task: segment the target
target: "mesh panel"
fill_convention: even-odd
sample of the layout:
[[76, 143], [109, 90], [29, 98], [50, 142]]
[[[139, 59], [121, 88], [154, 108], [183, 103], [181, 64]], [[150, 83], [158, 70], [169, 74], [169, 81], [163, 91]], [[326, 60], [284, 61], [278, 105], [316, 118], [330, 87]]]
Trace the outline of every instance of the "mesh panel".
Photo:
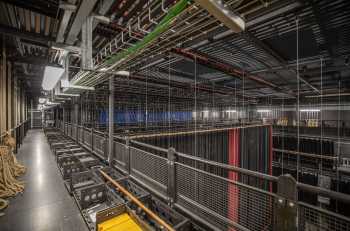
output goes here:
[[327, 211], [310, 207], [305, 204], [301, 204], [303, 205], [299, 205], [299, 230], [311, 231], [315, 230], [320, 231], [350, 231], [350, 219]]
[[250, 188], [243, 185], [235, 184], [224, 178], [206, 173], [201, 171], [197, 171], [184, 165], [176, 164], [176, 181], [178, 197], [177, 203], [194, 213], [209, 221], [223, 230], [240, 230], [238, 229], [233, 229], [232, 222], [236, 223], [250, 230], [254, 230], [258, 231], [265, 230], [272, 230], [273, 210], [273, 196]]
[[88, 145], [86, 146], [91, 146], [91, 132], [87, 130], [85, 130], [84, 133], [84, 144]]
[[67, 126], [67, 133], [69, 137], [72, 137], [72, 132], [71, 134], [72, 129], [71, 131], [71, 126], [69, 123]]
[[72, 137], [75, 141], [76, 138], [77, 132], [77, 127], [78, 126], [74, 125], [72, 127]]
[[116, 165], [120, 168], [124, 170], [127, 170], [126, 165], [128, 161], [128, 158], [126, 145], [122, 144], [118, 142], [114, 142], [114, 155], [113, 159]]
[[167, 189], [168, 174], [167, 159], [152, 154], [132, 147], [130, 147], [131, 169], [131, 174], [139, 179], [162, 194], [166, 195]]
[[94, 140], [93, 138], [94, 149], [97, 153], [103, 155], [101, 156], [107, 157], [106, 146], [106, 141], [105, 137], [95, 134], [93, 136]]
[[79, 129], [79, 133], [78, 137], [79, 135], [78, 139], [80, 143], [81, 142], [82, 144], [83, 140], [84, 136], [83, 138], [84, 134], [84, 130], [81, 126]]

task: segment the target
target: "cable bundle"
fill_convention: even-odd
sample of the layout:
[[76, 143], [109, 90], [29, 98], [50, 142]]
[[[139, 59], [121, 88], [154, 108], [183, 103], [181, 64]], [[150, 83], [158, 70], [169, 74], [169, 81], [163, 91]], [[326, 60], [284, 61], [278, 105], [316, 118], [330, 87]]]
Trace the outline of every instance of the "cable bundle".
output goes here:
[[13, 169], [12, 164], [12, 159], [10, 151], [8, 146], [0, 146], [0, 198], [15, 196], [16, 195], [24, 190], [24, 185], [21, 181], [16, 180], [12, 170]]
[[16, 145], [16, 143], [15, 139], [8, 134], [4, 137], [4, 145], [9, 147], [9, 157], [8, 162], [13, 176], [16, 177], [23, 175], [25, 173], [26, 169], [24, 166], [19, 163], [16, 157], [13, 153], [13, 151]]

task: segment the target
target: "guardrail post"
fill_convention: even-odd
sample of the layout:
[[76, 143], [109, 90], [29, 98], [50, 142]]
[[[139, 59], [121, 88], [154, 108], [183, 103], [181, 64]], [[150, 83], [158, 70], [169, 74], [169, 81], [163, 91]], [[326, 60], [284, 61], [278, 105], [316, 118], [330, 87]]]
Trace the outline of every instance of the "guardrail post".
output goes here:
[[131, 172], [131, 161], [130, 146], [130, 141], [129, 137], [126, 137], [126, 160], [125, 167], [128, 174], [132, 173]]
[[175, 165], [176, 157], [176, 152], [174, 148], [169, 148], [168, 151], [167, 155], [168, 161], [167, 160], [168, 170], [168, 183], [167, 188], [168, 204], [172, 207], [174, 204], [176, 200], [176, 193], [177, 195], [176, 188], [176, 169]]
[[91, 151], [94, 151], [93, 147], [94, 149], [93, 140], [94, 140], [93, 137], [94, 133], [93, 130], [94, 130], [92, 126], [91, 129]]
[[281, 230], [290, 231], [297, 231], [297, 203], [296, 205], [297, 197], [297, 187], [296, 180], [289, 174], [285, 174], [287, 175], [282, 175], [278, 177], [277, 188], [277, 198], [275, 202], [275, 213], [274, 230], [277, 231]]

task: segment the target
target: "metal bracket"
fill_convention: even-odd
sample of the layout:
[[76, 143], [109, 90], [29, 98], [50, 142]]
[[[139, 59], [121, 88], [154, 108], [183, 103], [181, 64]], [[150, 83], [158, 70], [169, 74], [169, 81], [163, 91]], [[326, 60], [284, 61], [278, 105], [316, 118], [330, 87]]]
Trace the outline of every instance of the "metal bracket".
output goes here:
[[131, 26], [130, 23], [128, 28], [129, 30], [129, 37], [131, 37], [132, 38], [140, 41], [141, 39], [136, 37], [132, 35], [131, 30]]
[[162, 0], [161, 5], [162, 10], [164, 13], [168, 13], [168, 11], [169, 10], [165, 9], [164, 4], [164, 0]]
[[167, 191], [167, 195], [169, 199], [168, 203], [172, 208], [176, 200], [176, 193], [177, 195], [176, 188], [176, 169], [175, 165], [176, 157], [176, 152], [174, 148], [169, 148], [168, 151], [167, 155], [168, 161], [167, 160], [168, 168], [168, 180]]
[[125, 41], [124, 40], [124, 33], [123, 31], [121, 36], [122, 40], [122, 43], [125, 44], [130, 45], [128, 46], [132, 46], [134, 45]]
[[278, 197], [275, 202], [276, 216], [274, 227], [273, 231], [274, 230], [297, 231], [297, 203], [296, 205], [297, 198], [297, 181], [289, 174], [285, 174], [287, 175], [282, 175], [278, 177], [277, 188], [277, 193]]
[[156, 25], [159, 23], [155, 21], [151, 18], [151, 10], [152, 9], [148, 8], [148, 17], [150, 22]]
[[141, 22], [140, 17], [138, 17], [138, 27], [137, 25], [138, 30], [142, 32], [147, 34], [151, 32], [143, 29], [142, 30], [141, 24], [140, 26]]

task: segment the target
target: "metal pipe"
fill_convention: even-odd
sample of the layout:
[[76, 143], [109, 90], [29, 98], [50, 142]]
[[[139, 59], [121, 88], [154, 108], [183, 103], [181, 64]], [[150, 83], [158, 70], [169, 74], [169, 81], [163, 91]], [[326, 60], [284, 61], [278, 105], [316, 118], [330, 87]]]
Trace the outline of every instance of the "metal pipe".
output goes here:
[[121, 185], [117, 182], [114, 180], [104, 172], [101, 170], [99, 170], [103, 177], [104, 177], [110, 182], [119, 190], [124, 194], [133, 202], [146, 213], [152, 218], [159, 224], [165, 228], [170, 231], [175, 231], [174, 229], [156, 214], [148, 208], [137, 198]]
[[333, 199], [334, 199], [345, 202], [346, 203], [350, 203], [350, 195], [334, 191], [330, 190], [320, 187], [310, 185], [298, 182], [297, 183], [297, 188], [302, 191], [305, 191], [317, 194], [319, 194], [331, 197]]

